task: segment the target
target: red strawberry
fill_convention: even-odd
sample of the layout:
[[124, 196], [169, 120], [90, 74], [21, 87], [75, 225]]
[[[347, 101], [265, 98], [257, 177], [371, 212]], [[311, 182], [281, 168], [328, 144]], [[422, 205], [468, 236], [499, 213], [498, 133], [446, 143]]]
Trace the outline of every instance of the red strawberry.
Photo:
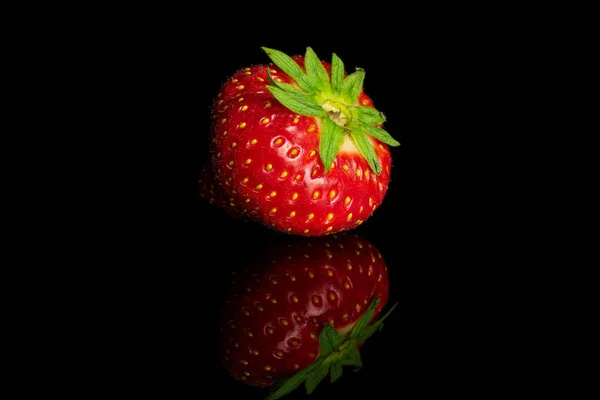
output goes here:
[[213, 106], [211, 152], [213, 169], [235, 207], [245, 212], [248, 217], [279, 231], [306, 236], [318, 236], [352, 229], [364, 222], [382, 202], [387, 191], [390, 177], [391, 159], [388, 145], [400, 145], [382, 127], [385, 117], [373, 107], [373, 101], [361, 90], [365, 73], [360, 69], [349, 75], [345, 75], [343, 62], [334, 53], [331, 63], [320, 61], [310, 47], [304, 56], [290, 57], [277, 50], [263, 48], [274, 64], [252, 66], [239, 71], [224, 83]]
[[[362, 366], [358, 348], [381, 324], [393, 308], [378, 322], [371, 324], [388, 302], [389, 284], [386, 264], [378, 250], [365, 239], [355, 235], [344, 234], [323, 238], [298, 239], [290, 237], [270, 248], [268, 252], [257, 258], [242, 272], [234, 273], [231, 291], [225, 300], [222, 313], [220, 350], [224, 364], [232, 377], [252, 386], [270, 386], [279, 383], [269, 399], [275, 399], [305, 383], [308, 394], [329, 373], [333, 382], [340, 377], [344, 365]], [[282, 385], [281, 379], [288, 379]]]

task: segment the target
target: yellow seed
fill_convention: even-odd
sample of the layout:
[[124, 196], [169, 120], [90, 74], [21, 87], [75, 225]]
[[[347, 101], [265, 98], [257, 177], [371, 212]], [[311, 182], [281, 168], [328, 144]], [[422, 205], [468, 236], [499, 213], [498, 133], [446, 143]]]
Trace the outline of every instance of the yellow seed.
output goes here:
[[223, 102], [223, 100], [219, 100], [218, 105], [221, 105]]
[[314, 273], [310, 271], [308, 271], [308, 274], [309, 278], [314, 278]]
[[312, 124], [311, 124], [307, 130], [307, 132], [314, 132], [316, 130], [316, 126]]
[[268, 171], [272, 170], [273, 166], [272, 168], [272, 164], [268, 164], [265, 166], [265, 170]]
[[365, 170], [365, 171], [364, 175], [367, 180], [369, 177], [369, 170]]
[[347, 196], [344, 201], [345, 205], [348, 205], [351, 201], [351, 200], [350, 196]]
[[312, 296], [312, 302], [316, 304], [320, 303], [319, 302], [319, 298], [316, 296]]
[[267, 329], [267, 333], [269, 334], [273, 334], [273, 329], [269, 327]]
[[244, 360], [239, 361], [242, 363], [240, 364], [247, 365], [248, 365], [248, 361]]
[[353, 214], [351, 213], [349, 213], [347, 217], [347, 219], [349, 222], [352, 218]]
[[334, 301], [336, 298], [335, 294], [332, 292], [330, 292], [329, 295], [330, 300]]
[[244, 313], [247, 317], [248, 316], [251, 314], [247, 311], [244, 311]]
[[268, 195], [271, 197], [275, 197], [276, 196], [276, 192], [274, 191], [273, 191]]
[[245, 111], [249, 108], [247, 107], [249, 106], [245, 105], [241, 107], [241, 111]]
[[313, 157], [316, 153], [316, 152], [315, 150], [311, 150], [308, 155], [309, 157]]
[[278, 146], [282, 144], [283, 143], [283, 139], [279, 138], [275, 140], [274, 145]]
[[379, 190], [383, 190], [383, 186], [381, 182], [378, 184]]
[[309, 335], [311, 339], [316, 339], [316, 334], [312, 332], [309, 334]]
[[294, 369], [298, 370], [300, 367], [298, 364], [294, 364], [293, 368], [294, 366]]
[[234, 141], [231, 145], [232, 148], [235, 148], [237, 145], [236, 141], [235, 143]]
[[364, 208], [365, 207], [361, 206], [360, 205], [359, 212], [362, 212]]
[[298, 149], [295, 148], [291, 150], [290, 153], [291, 156], [296, 156], [298, 153], [299, 152]]
[[299, 300], [297, 296], [293, 295], [292, 297], [292, 301], [295, 303], [297, 303]]
[[333, 271], [330, 269], [327, 270], [327, 275], [331, 277], [332, 275], [333, 277]]
[[250, 376], [250, 373], [248, 372], [244, 372], [245, 377], [246, 376]]
[[271, 107], [271, 103], [269, 102], [268, 101], [265, 105], [265, 108], [267, 108]]
[[256, 187], [257, 191], [258, 190], [262, 189], [263, 185], [264, 184], [258, 184]]
[[297, 117], [296, 116], [293, 120], [294, 125], [295, 124], [299, 122], [299, 118]]
[[226, 131], [224, 131], [223, 134], [223, 136], [226, 136], [228, 132]]
[[296, 315], [298, 316], [295, 316], [295, 320], [298, 322], [302, 322], [300, 321], [302, 320], [300, 316]]
[[277, 302], [278, 301], [274, 298], [271, 298], [270, 301], [271, 303], [276, 304]]
[[348, 165], [344, 165], [343, 164], [342, 169], [347, 172], [349, 169]]
[[292, 339], [291, 342], [292, 346], [297, 346], [298, 344], [298, 340], [294, 339]]
[[307, 218], [308, 220], [312, 220], [314, 217], [314, 213], [309, 213], [311, 214], [308, 214]]
[[327, 220], [332, 220], [334, 216], [333, 213], [329, 213], [327, 216]]
[[361, 309], [361, 308], [360, 304], [357, 303], [355, 307], [355, 308], [358, 313]]
[[268, 124], [270, 121], [270, 119], [265, 117], [264, 119], [263, 117], [260, 121], [261, 124]]
[[286, 231], [289, 232], [293, 229], [290, 227], [291, 228], [287, 228]]
[[236, 79], [232, 78], [232, 82], [234, 83], [238, 82], [238, 79]]
[[265, 309], [261, 306], [257, 306], [257, 310], [259, 311], [263, 311]]
[[284, 353], [282, 351], [278, 350], [277, 352], [276, 350], [276, 355], [280, 357], [282, 357]]
[[273, 207], [270, 211], [271, 214], [273, 214], [277, 211], [277, 207]]
[[356, 176], [360, 178], [362, 176], [362, 172], [361, 169], [357, 169], [356, 172]]
[[229, 166], [233, 166], [234, 165], [234, 161], [233, 160], [228, 163]]
[[288, 325], [288, 321], [286, 319], [282, 319], [281, 322], [282, 325], [286, 326]]
[[250, 145], [251, 144], [253, 145], [257, 143], [257, 139], [253, 139], [250, 141]]
[[244, 89], [244, 85], [239, 85], [235, 88], [238, 90], [243, 90]]
[[348, 281], [347, 280], [344, 284], [344, 288], [346, 289], [350, 289], [350, 285]]
[[309, 229], [306, 229], [302, 232], [304, 233], [308, 233], [309, 231]]
[[298, 197], [299, 196], [297, 192], [295, 192], [294, 194], [293, 192], [292, 199], [292, 200], [296, 200]]
[[314, 200], [315, 199], [318, 199], [320, 195], [320, 193], [317, 189], [316, 191], [314, 191], [312, 196]]
[[267, 371], [270, 371], [271, 369], [272, 368], [268, 365], [267, 365], [263, 368]]
[[295, 180], [300, 180], [302, 178], [301, 174], [298, 174], [295, 176]]
[[330, 226], [326, 229], [326, 231], [330, 231], [334, 228], [331, 226]]
[[248, 332], [247, 334], [250, 338], [251, 337], [253, 336], [252, 332]]
[[241, 128], [245, 128], [247, 126], [246, 122], [242, 122], [239, 126]]
[[291, 281], [295, 281], [296, 278], [294, 278], [296, 277], [290, 274], [289, 277]]
[[283, 171], [280, 175], [280, 178], [284, 178], [287, 177], [288, 173], [287, 171]]
[[242, 181], [242, 183], [247, 183], [249, 179], [250, 178], [245, 177]]
[[225, 124], [227, 120], [226, 118], [223, 118], [221, 121], [222, 124]]
[[342, 317], [344, 320], [348, 318], [348, 314], [346, 313], [345, 312], [342, 316]]
[[272, 281], [271, 279], [271, 283], [275, 285], [276, 283], [277, 285], [277, 280], [273, 279]]
[[296, 214], [296, 212], [295, 211], [291, 211], [289, 215], [290, 218], [293, 218]]
[[251, 163], [253, 161], [249, 158], [245, 160], [245, 164], [247, 165]]
[[347, 263], [347, 266], [346, 266], [348, 270], [352, 270], [352, 265], [349, 263]]

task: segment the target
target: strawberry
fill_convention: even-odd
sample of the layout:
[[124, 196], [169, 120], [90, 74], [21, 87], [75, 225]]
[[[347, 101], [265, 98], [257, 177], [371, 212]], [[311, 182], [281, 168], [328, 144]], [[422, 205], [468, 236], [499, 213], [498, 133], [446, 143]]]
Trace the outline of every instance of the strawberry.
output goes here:
[[221, 340], [219, 348], [224, 365], [232, 377], [251, 386], [276, 386], [269, 399], [276, 399], [293, 390], [304, 382], [309, 394], [328, 373], [332, 382], [341, 376], [343, 366], [350, 365], [361, 368], [359, 349], [365, 340], [378, 329], [393, 307], [378, 322], [372, 323], [386, 305], [389, 295], [389, 284], [386, 264], [379, 251], [367, 240], [356, 235], [343, 234], [320, 238], [304, 238], [285, 236], [265, 253], [248, 263], [243, 271], [234, 272], [231, 288], [224, 300], [221, 312]]
[[262, 47], [273, 63], [253, 66], [238, 71], [222, 85], [212, 109], [212, 137], [210, 147], [213, 172], [222, 185], [231, 204], [249, 218], [279, 231], [304, 236], [319, 236], [353, 229], [368, 219], [384, 199], [390, 178], [391, 158], [389, 147], [400, 145], [381, 127], [385, 120], [384, 115], [375, 109], [372, 100], [362, 90], [365, 73], [361, 68], [347, 76], [342, 61], [333, 53], [331, 64], [320, 60], [309, 46], [304, 56], [289, 56], [277, 50]]

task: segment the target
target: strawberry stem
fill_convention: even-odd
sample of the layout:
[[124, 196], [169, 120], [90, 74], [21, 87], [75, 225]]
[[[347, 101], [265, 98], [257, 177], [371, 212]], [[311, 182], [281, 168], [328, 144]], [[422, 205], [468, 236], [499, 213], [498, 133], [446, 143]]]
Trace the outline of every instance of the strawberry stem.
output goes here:
[[316, 361], [286, 380], [275, 385], [271, 393], [265, 400], [276, 400], [296, 389], [304, 382], [307, 394], [311, 394], [329, 372], [331, 383], [341, 378], [344, 366], [354, 366], [356, 372], [363, 366], [357, 346], [370, 337], [376, 330], [381, 328], [384, 321], [395, 308], [397, 303], [381, 318], [373, 324], [369, 325], [375, 310], [381, 299], [377, 297], [349, 332], [345, 336], [341, 336], [331, 325], [325, 324], [319, 335], [320, 354]]
[[362, 90], [366, 71], [358, 69], [345, 77], [344, 64], [336, 54], [332, 55], [331, 74], [328, 74], [323, 64], [312, 49], [308, 46], [304, 58], [304, 69], [292, 58], [278, 50], [262, 47], [272, 61], [296, 83], [292, 84], [275, 83], [268, 71], [267, 77], [270, 83], [267, 89], [281, 104], [297, 114], [315, 117], [320, 120], [321, 132], [319, 153], [325, 172], [327, 172], [342, 146], [344, 135], [348, 135], [361, 155], [365, 158], [373, 172], [378, 174], [382, 171], [372, 143], [367, 137], [372, 137], [390, 146], [397, 146], [401, 144], [391, 137], [389, 133], [381, 127], [385, 119], [382, 114], [373, 107], [363, 106], [358, 103], [358, 98]]

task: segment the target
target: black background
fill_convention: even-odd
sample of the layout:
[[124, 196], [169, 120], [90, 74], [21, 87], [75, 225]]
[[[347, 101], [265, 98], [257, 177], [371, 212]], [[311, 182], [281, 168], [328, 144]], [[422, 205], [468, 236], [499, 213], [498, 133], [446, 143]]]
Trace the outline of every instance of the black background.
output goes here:
[[[338, 383], [322, 383], [310, 398], [371, 396], [380, 399], [417, 393], [421, 396], [496, 393], [508, 390], [523, 377], [500, 366], [515, 332], [499, 322], [507, 316], [498, 307], [510, 303], [511, 293], [505, 292], [499, 283], [507, 280], [511, 260], [498, 244], [510, 242], [515, 230], [505, 219], [519, 192], [499, 190], [504, 183], [507, 162], [503, 157], [515, 143], [502, 141], [507, 126], [505, 92], [510, 90], [515, 70], [523, 65], [519, 53], [505, 58], [506, 46], [498, 37], [507, 31], [486, 32], [487, 17], [478, 23], [454, 24], [438, 14], [389, 14], [391, 20], [383, 22], [376, 16], [387, 13], [381, 8], [358, 19], [332, 19], [330, 30], [307, 16], [300, 25], [252, 3], [245, 9], [219, 7], [188, 19], [130, 17], [126, 29], [104, 26], [92, 46], [103, 48], [88, 61], [100, 73], [93, 74], [94, 86], [103, 99], [101, 116], [95, 120], [99, 138], [110, 137], [111, 153], [95, 167], [110, 172], [110, 194], [99, 189], [89, 195], [104, 205], [92, 209], [104, 227], [100, 248], [110, 243], [118, 252], [101, 251], [111, 289], [106, 301], [115, 303], [99, 350], [110, 354], [105, 377], [106, 385], [128, 383], [128, 394], [145, 392], [176, 397], [261, 399], [266, 391], [247, 387], [230, 379], [216, 358], [217, 309], [231, 269], [245, 263], [252, 252], [269, 247], [274, 233], [260, 226], [233, 220], [198, 197], [197, 179], [208, 150], [211, 105], [222, 83], [234, 72], [249, 65], [269, 62], [261, 46], [279, 49], [288, 54], [303, 54], [308, 45], [325, 61], [335, 52], [344, 62], [348, 72], [358, 66], [366, 71], [364, 90], [388, 119], [384, 127], [402, 145], [392, 149], [392, 174], [387, 197], [370, 219], [354, 230], [379, 248], [388, 266], [391, 286], [390, 303], [399, 303], [382, 330], [362, 348], [364, 367], [358, 372], [347, 371]], [[287, 398], [306, 398], [301, 389]]]

